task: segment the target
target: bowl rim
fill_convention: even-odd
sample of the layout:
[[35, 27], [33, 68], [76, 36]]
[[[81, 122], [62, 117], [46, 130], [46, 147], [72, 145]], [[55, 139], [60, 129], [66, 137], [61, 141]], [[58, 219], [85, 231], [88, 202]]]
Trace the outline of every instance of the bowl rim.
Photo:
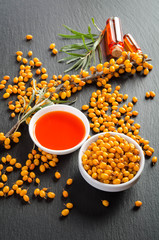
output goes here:
[[[144, 154], [142, 149], [137, 142], [128, 136], [124, 134], [115, 132], [104, 132], [96, 134], [90, 138], [84, 143], [80, 149], [78, 157], [78, 164], [80, 172], [83, 177], [88, 183], [94, 187], [104, 191], [110, 191], [114, 189], [114, 191], [120, 191], [125, 190], [130, 187], [137, 181], [141, 174], [144, 168], [145, 163], [145, 159]], [[109, 133], [112, 135], [118, 135], [122, 137], [128, 141], [129, 142], [133, 143], [138, 150], [139, 148], [140, 153], [139, 154], [141, 158], [140, 161], [140, 168], [136, 175], [130, 180], [128, 182], [119, 184], [107, 184], [100, 182], [97, 180], [92, 178], [86, 171], [83, 167], [82, 160], [82, 156], [90, 144], [98, 139], [98, 136], [103, 135], [107, 134], [105, 133]]]
[[[74, 107], [63, 104], [54, 104], [56, 105], [51, 105], [43, 108], [35, 113], [31, 119], [29, 125], [29, 133], [32, 140], [36, 145], [44, 151], [51, 154], [62, 155], [64, 155], [75, 151], [85, 142], [88, 137], [90, 131], [90, 127], [89, 122], [87, 118], [84, 114], [83, 112], [82, 112], [78, 109]], [[55, 150], [47, 148], [41, 145], [36, 138], [34, 131], [36, 121], [42, 116], [49, 112], [53, 112], [51, 111], [61, 111], [68, 112], [80, 118], [83, 123], [85, 127], [85, 135], [84, 137], [78, 144], [71, 148], [63, 150]], [[82, 118], [83, 116], [84, 120]], [[79, 115], [76, 114], [78, 113]]]

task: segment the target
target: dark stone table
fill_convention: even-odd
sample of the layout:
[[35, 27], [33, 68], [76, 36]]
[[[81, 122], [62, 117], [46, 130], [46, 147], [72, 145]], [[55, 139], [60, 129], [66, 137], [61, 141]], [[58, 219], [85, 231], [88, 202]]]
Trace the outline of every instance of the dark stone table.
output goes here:
[[[104, 240], [108, 239], [115, 240], [159, 240], [159, 185], [158, 163], [153, 168], [151, 164], [151, 159], [147, 159], [143, 173], [137, 184], [130, 189], [126, 191], [118, 193], [108, 193], [97, 190], [86, 183], [81, 176], [78, 169], [78, 150], [74, 153], [66, 156], [60, 157], [60, 161], [56, 168], [48, 171], [40, 177], [42, 187], [48, 186], [56, 193], [56, 197], [51, 203], [44, 200], [40, 201], [32, 198], [32, 192], [35, 187], [33, 183], [28, 191], [30, 192], [31, 204], [23, 204], [21, 200], [15, 196], [7, 199], [0, 199], [0, 239], [7, 240], [30, 240], [34, 239], [41, 240], [47, 239], [64, 240], [88, 240], [92, 239]], [[158, 125], [159, 113], [158, 109], [159, 103], [159, 70], [158, 66], [159, 58], [159, 1], [141, 0], [143, 1], [132, 0], [134, 1], [126, 0], [121, 1], [115, 0], [106, 1], [86, 0], [33, 0], [0, 0], [0, 78], [7, 74], [13, 79], [18, 73], [18, 64], [16, 63], [15, 52], [21, 49], [25, 54], [30, 50], [41, 60], [48, 71], [50, 78], [54, 74], [62, 74], [66, 68], [66, 64], [61, 64], [56, 61], [64, 55], [60, 53], [53, 57], [48, 49], [51, 42], [55, 42], [58, 49], [71, 42], [58, 37], [58, 33], [67, 33], [61, 24], [65, 24], [80, 31], [87, 32], [87, 27], [91, 22], [91, 18], [94, 17], [96, 24], [103, 29], [106, 21], [110, 16], [117, 16], [121, 19], [124, 33], [130, 32], [141, 47], [144, 53], [147, 53], [153, 60], [154, 70], [146, 77], [141, 77], [136, 74], [133, 78], [121, 79], [111, 79], [112, 89], [119, 83], [121, 87], [121, 93], [128, 93], [130, 101], [136, 95], [139, 101], [134, 108], [140, 112], [136, 120], [141, 126], [140, 135], [149, 140], [151, 145], [155, 150], [155, 155], [159, 156], [159, 129]], [[23, 125], [20, 129], [22, 133], [19, 143], [9, 151], [0, 150], [0, 157], [5, 156], [7, 152], [18, 159], [23, 165], [27, 158], [27, 154], [31, 151], [33, 144], [29, 136], [27, 126]], [[7, 132], [17, 120], [9, 118], [10, 114], [7, 108], [7, 101], [2, 98], [4, 90], [0, 92], [0, 131]], [[60, 213], [64, 206], [65, 201], [60, 197], [68, 177], [72, 177], [74, 181], [73, 185], [69, 187], [69, 201], [74, 202], [74, 208], [66, 219], [60, 219]], [[75, 94], [78, 98], [74, 106], [80, 109], [83, 104], [88, 103], [92, 91], [97, 89], [94, 85], [87, 86], [79, 93]], [[156, 97], [152, 100], [145, 100], [145, 93], [150, 90], [155, 91]], [[53, 177], [55, 170], [59, 170], [63, 177], [57, 182], [53, 181]], [[18, 171], [9, 175], [9, 184], [13, 183], [18, 177]], [[139, 199], [143, 202], [142, 208], [134, 210], [134, 202]], [[102, 198], [110, 201], [110, 207], [104, 208], [101, 203]], [[23, 39], [27, 34], [32, 34], [34, 37], [32, 41], [27, 42]], [[92, 25], [92, 32], [98, 32]]]

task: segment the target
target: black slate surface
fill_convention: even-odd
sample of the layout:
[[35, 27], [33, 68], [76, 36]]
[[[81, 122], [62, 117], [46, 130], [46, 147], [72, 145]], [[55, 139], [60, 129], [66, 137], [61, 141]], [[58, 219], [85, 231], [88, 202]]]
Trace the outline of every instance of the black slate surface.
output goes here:
[[[74, 153], [66, 156], [60, 157], [60, 161], [56, 169], [50, 170], [41, 176], [41, 186], [50, 186], [52, 190], [56, 193], [56, 198], [51, 203], [44, 200], [40, 201], [31, 198], [31, 205], [24, 204], [16, 197], [5, 199], [0, 199], [0, 239], [7, 240], [36, 239], [41, 240], [45, 239], [68, 240], [87, 240], [91, 239], [132, 240], [159, 240], [159, 189], [158, 164], [152, 168], [151, 164], [151, 160], [146, 160], [144, 171], [140, 179], [136, 185], [130, 189], [126, 191], [118, 193], [107, 193], [94, 189], [85, 182], [80, 175], [77, 162], [78, 158], [78, 150]], [[130, 101], [133, 96], [137, 96], [139, 101], [134, 108], [139, 111], [139, 115], [136, 120], [141, 124], [141, 129], [140, 134], [145, 138], [150, 140], [150, 145], [155, 148], [155, 156], [159, 155], [158, 145], [159, 139], [159, 131], [158, 122], [159, 114], [158, 110], [159, 100], [159, 84], [158, 77], [159, 73], [158, 62], [159, 46], [158, 42], [159, 34], [159, 1], [141, 0], [143, 1], [132, 0], [134, 1], [126, 0], [120, 1], [116, 0], [104, 1], [88, 0], [84, 1], [80, 0], [42, 0], [0, 0], [0, 78], [7, 74], [12, 78], [18, 74], [18, 66], [15, 59], [15, 51], [22, 50], [26, 56], [28, 50], [32, 50], [35, 56], [41, 59], [44, 65], [47, 69], [50, 77], [54, 74], [62, 74], [66, 67], [65, 64], [60, 64], [56, 61], [61, 58], [61, 54], [53, 57], [48, 49], [51, 42], [55, 42], [58, 49], [71, 41], [63, 40], [56, 35], [59, 33], [67, 33], [61, 24], [65, 24], [81, 31], [86, 32], [92, 16], [100, 28], [104, 28], [106, 19], [112, 16], [117, 16], [121, 19], [124, 33], [130, 32], [134, 37], [145, 53], [152, 57], [154, 68], [150, 74], [146, 77], [141, 77], [137, 74], [134, 78], [122, 79], [114, 79], [110, 82], [113, 88], [120, 83], [122, 93], [128, 93]], [[28, 126], [21, 126], [22, 136], [20, 142], [9, 151], [4, 151], [0, 150], [0, 158], [8, 152], [22, 163], [27, 159], [27, 155], [31, 149], [33, 145], [28, 133]], [[69, 193], [69, 201], [74, 202], [74, 208], [66, 219], [60, 219], [60, 213], [64, 206], [65, 201], [60, 197], [68, 177], [72, 177], [74, 181], [73, 185], [68, 189]], [[0, 131], [7, 132], [16, 120], [9, 119], [9, 113], [7, 109], [7, 101], [2, 99], [3, 90], [0, 94]], [[78, 101], [73, 105], [79, 109], [84, 103], [88, 103], [91, 92], [97, 87], [93, 86], [86, 86], [81, 93], [77, 93]], [[145, 94], [147, 90], [152, 90], [156, 92], [156, 97], [152, 100], [145, 100]], [[57, 168], [61, 172], [62, 178], [57, 182], [53, 182], [53, 174]], [[143, 202], [143, 206], [139, 210], [134, 210], [134, 202], [139, 199]], [[104, 208], [101, 204], [101, 199], [106, 199], [110, 201], [110, 208]], [[34, 37], [33, 41], [27, 42], [24, 40], [25, 34], [32, 34]], [[9, 179], [10, 185], [18, 176], [18, 172], [10, 175]], [[31, 187], [31, 193], [35, 187]]]

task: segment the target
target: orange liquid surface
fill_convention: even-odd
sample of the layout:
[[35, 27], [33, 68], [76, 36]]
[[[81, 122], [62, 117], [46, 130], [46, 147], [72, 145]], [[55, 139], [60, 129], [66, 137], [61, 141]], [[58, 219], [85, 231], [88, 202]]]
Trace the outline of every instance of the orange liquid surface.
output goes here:
[[77, 145], [84, 138], [86, 130], [84, 125], [81, 119], [74, 115], [70, 113], [62, 111], [53, 111], [55, 112], [51, 112], [47, 113], [38, 119], [35, 125], [35, 135], [39, 143], [43, 146], [50, 149], [57, 150], [65, 150], [73, 147]]

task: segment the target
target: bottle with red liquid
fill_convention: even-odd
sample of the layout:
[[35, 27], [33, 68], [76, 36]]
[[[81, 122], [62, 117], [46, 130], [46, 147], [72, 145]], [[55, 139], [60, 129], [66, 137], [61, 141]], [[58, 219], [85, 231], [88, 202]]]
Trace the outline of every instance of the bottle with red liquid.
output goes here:
[[132, 35], [128, 33], [129, 34], [125, 34], [123, 38], [124, 38], [124, 46], [125, 50], [132, 52], [139, 53], [137, 54], [142, 54], [141, 48], [139, 46], [135, 40], [132, 36]]
[[122, 31], [120, 19], [117, 17], [110, 17], [106, 22], [106, 32], [105, 36], [106, 50], [107, 55], [111, 55], [111, 56], [116, 58], [120, 57], [123, 50], [124, 50], [123, 33]]

